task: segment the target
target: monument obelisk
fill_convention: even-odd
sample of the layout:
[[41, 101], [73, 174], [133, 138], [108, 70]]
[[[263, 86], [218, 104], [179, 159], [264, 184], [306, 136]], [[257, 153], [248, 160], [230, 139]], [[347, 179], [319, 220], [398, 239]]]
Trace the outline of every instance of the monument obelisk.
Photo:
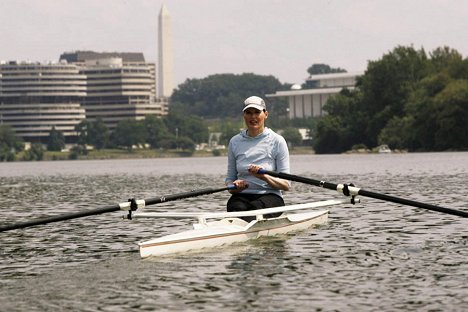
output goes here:
[[173, 91], [173, 66], [172, 43], [172, 39], [171, 18], [167, 7], [163, 4], [160, 11], [158, 19], [159, 20], [158, 39], [158, 97], [170, 97]]

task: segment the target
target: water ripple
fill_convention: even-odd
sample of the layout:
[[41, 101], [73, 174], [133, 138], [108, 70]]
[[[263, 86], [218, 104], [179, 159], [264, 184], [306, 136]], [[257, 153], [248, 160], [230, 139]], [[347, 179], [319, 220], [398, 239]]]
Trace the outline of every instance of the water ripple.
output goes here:
[[[203, 311], [373, 311], [382, 310], [463, 311], [468, 305], [468, 247], [468, 228], [465, 220], [458, 217], [362, 197], [362, 203], [330, 208], [329, 223], [298, 233], [264, 238], [228, 247], [140, 260], [136, 242], [186, 229], [190, 226], [183, 220], [123, 220], [124, 213], [108, 214], [0, 234], [0, 301], [4, 311], [127, 311], [132, 310]], [[16, 164], [5, 174], [1, 163], [3, 178], [0, 183], [0, 224], [23, 221], [31, 218], [95, 208], [126, 201], [130, 198], [148, 198], [222, 185], [225, 158], [207, 159], [184, 159], [183, 169], [176, 169], [176, 160], [148, 160], [97, 162], [61, 162], [54, 172], [53, 162], [44, 164], [47, 170], [28, 164], [27, 169], [34, 174], [20, 174]], [[362, 188], [462, 210], [468, 210], [465, 184], [468, 180], [467, 153], [440, 153], [442, 154], [376, 155], [293, 156], [292, 164], [298, 174], [337, 183], [352, 182]], [[149, 211], [224, 211], [228, 193], [217, 194], [145, 207]], [[285, 195], [287, 203], [299, 203], [337, 197], [335, 192], [293, 182], [293, 190]]]

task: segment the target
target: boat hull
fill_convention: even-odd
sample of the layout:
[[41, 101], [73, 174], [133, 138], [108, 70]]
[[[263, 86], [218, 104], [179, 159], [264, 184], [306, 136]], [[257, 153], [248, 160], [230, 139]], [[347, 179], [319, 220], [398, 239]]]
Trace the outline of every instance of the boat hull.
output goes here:
[[263, 236], [269, 236], [307, 229], [313, 225], [327, 223], [328, 215], [328, 210], [320, 210], [320, 211], [297, 213], [286, 213], [277, 218], [261, 219], [247, 222], [239, 218], [226, 218], [216, 221], [194, 224], [194, 229], [175, 234], [168, 235], [160, 238], [138, 243], [141, 257], [144, 258], [152, 256], [157, 256], [169, 254], [216, 247], [245, 241]]

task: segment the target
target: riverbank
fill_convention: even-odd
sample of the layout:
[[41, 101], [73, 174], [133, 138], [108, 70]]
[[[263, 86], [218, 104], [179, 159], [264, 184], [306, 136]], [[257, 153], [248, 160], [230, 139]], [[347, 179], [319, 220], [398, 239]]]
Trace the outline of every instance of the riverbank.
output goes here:
[[[144, 149], [135, 149], [131, 151], [120, 149], [104, 149], [102, 150], [90, 150], [87, 155], [74, 155], [69, 151], [54, 152], [50, 151], [45, 151], [42, 160], [46, 161], [63, 160], [93, 160], [116, 159], [134, 159], [157, 158], [195, 157], [208, 157], [227, 156], [227, 150], [216, 150], [212, 151], [206, 150], [191, 151], [183, 150], [166, 150]], [[290, 150], [290, 155], [314, 154], [314, 151], [309, 147], [298, 147]], [[16, 156], [16, 161], [23, 161], [23, 157], [21, 153]]]

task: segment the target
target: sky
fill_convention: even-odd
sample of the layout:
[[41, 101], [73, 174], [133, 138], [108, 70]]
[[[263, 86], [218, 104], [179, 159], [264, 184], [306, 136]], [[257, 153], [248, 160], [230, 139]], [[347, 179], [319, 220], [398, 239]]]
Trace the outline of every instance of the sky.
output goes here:
[[99, 52], [143, 52], [147, 61], [157, 62], [158, 15], [163, 3], [169, 9], [172, 21], [175, 87], [190, 78], [204, 78], [210, 75], [222, 73], [272, 75], [284, 83], [303, 83], [308, 75], [307, 70], [313, 63], [324, 63], [334, 67], [344, 68], [349, 72], [364, 72], [369, 61], [377, 60], [397, 46], [412, 46], [417, 49], [424, 48], [428, 53], [438, 47], [447, 46], [456, 50], [464, 56], [468, 57], [468, 1], [464, 0], [164, 0], [0, 0], [0, 60], [37, 61], [58, 61], [60, 53], [81, 50], [91, 50]]

